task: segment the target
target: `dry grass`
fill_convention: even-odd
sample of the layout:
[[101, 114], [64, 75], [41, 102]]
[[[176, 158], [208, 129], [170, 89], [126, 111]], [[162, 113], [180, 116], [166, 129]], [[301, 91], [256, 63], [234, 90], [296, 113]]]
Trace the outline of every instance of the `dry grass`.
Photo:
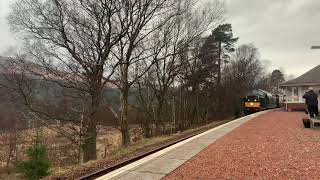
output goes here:
[[[73, 164], [77, 163], [78, 160], [76, 156], [77, 155], [78, 145], [73, 143], [62, 135], [58, 133], [53, 129], [57, 127], [42, 127], [37, 131], [41, 133], [42, 140], [47, 146], [49, 158], [52, 164], [52, 172], [65, 172], [65, 168]], [[97, 137], [97, 153], [98, 159], [103, 159], [107, 153], [109, 154], [117, 149], [121, 146], [121, 133], [117, 129], [109, 127], [99, 127], [100, 130]], [[10, 133], [2, 133], [0, 136], [0, 179], [20, 179], [19, 174], [15, 172], [16, 168], [11, 163], [9, 168], [6, 167], [7, 165], [6, 161], [9, 153], [9, 149], [10, 141], [8, 137], [10, 137]], [[17, 133], [18, 138], [17, 142], [17, 152], [18, 156], [17, 158], [18, 162], [23, 160], [27, 157], [25, 153], [27, 148], [32, 145], [33, 140], [36, 135], [36, 129], [30, 129], [28, 130], [24, 130]], [[68, 132], [68, 128], [66, 126], [64, 131]]]
[[138, 151], [143, 149], [147, 146], [150, 146], [164, 142], [172, 138], [172, 136], [160, 136], [162, 137], [158, 137], [147, 139], [142, 139], [134, 143], [127, 147], [121, 147], [116, 150], [113, 151], [108, 153], [106, 157], [101, 159], [101, 158], [95, 161], [90, 161], [80, 166], [79, 164], [70, 166], [51, 168], [51, 172], [53, 179], [62, 175], [69, 172], [78, 171], [79, 167], [84, 169], [97, 166], [101, 166], [98, 164], [105, 164], [105, 162], [113, 162], [119, 159], [123, 158], [128, 157]]
[[144, 148], [144, 147], [156, 144], [166, 141], [172, 138], [172, 136], [160, 136], [162, 137], [158, 137], [147, 139], [143, 139], [137, 142], [130, 146], [126, 147], [122, 147], [113, 153], [110, 157], [111, 159], [119, 157], [123, 157], [133, 153], [134, 152], [135, 152]]
[[161, 145], [187, 136], [196, 134], [207, 130], [228, 122], [234, 118], [229, 118], [226, 120], [213, 122], [213, 123], [197, 128], [187, 130], [181, 133], [177, 133], [175, 134], [146, 139], [142, 139], [134, 143], [127, 147], [121, 147], [114, 151], [109, 153], [105, 158], [94, 161], [88, 162], [80, 166], [79, 165], [66, 167], [62, 170], [53, 170], [51, 176], [46, 179], [72, 179], [80, 177], [91, 172], [94, 172], [104, 167], [108, 167], [111, 165], [125, 160], [147, 151], [151, 150]]
[[[69, 177], [65, 175], [71, 174], [70, 178], [71, 177], [78, 172], [81, 174], [87, 171], [91, 172], [96, 170], [98, 168], [104, 167], [129, 158], [149, 149], [149, 150], [164, 143], [178, 139], [182, 137], [206, 130], [227, 122], [233, 118], [228, 119], [223, 121], [217, 121], [207, 125], [200, 127], [192, 129], [187, 130], [181, 133], [145, 139], [141, 137], [140, 130], [134, 130], [134, 132], [131, 132], [134, 137], [139, 140], [127, 147], [121, 147], [121, 133], [116, 129], [108, 127], [99, 127], [100, 130], [98, 134], [97, 141], [97, 160], [93, 161], [80, 165], [75, 163], [71, 164], [56, 164], [52, 167], [51, 172], [52, 175], [46, 179], [54, 179], [63, 177]], [[57, 148], [61, 145], [68, 146], [68, 142], [62, 137], [51, 129], [47, 128], [42, 128], [42, 132], [44, 140], [48, 142], [49, 152], [53, 146]], [[32, 139], [35, 135], [35, 130], [27, 130], [20, 132], [23, 136], [20, 140], [21, 152], [29, 146], [32, 141]], [[0, 175], [0, 179], [21, 179], [20, 174], [13, 173], [12, 175], [4, 174]], [[52, 154], [51, 152], [51, 156], [61, 156], [61, 154]], [[50, 157], [53, 158], [64, 158], [62, 157]], [[56, 161], [58, 159], [53, 159]]]

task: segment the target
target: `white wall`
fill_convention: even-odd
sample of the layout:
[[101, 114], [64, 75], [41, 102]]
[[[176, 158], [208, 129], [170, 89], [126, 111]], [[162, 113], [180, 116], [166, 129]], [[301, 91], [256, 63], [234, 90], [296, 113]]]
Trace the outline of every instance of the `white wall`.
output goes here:
[[[297, 87], [293, 87], [295, 88], [293, 97], [292, 94], [292, 87], [286, 87], [284, 90], [284, 92], [286, 96], [286, 100], [289, 102], [300, 102], [305, 103], [305, 99], [303, 97], [304, 93], [308, 91], [308, 89], [310, 86], [299, 86]], [[316, 86], [311, 86], [315, 92], [320, 96], [319, 92], [320, 88], [320, 85]], [[320, 109], [320, 97], [318, 97], [318, 106]]]

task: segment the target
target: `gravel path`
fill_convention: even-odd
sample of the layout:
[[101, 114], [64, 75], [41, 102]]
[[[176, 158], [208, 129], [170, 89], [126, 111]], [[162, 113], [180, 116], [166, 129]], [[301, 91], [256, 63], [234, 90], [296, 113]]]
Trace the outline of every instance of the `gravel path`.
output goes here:
[[185, 163], [163, 179], [244, 179], [320, 179], [320, 129], [304, 129], [301, 119], [308, 115], [297, 112], [289, 112], [273, 111], [260, 116], [250, 121], [231, 132], [208, 147], [190, 160]]

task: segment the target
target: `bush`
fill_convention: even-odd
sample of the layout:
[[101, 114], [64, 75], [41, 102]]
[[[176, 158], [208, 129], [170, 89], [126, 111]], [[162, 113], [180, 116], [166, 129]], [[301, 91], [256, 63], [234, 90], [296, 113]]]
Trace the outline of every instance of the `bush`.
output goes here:
[[19, 167], [20, 170], [28, 179], [33, 180], [37, 180], [41, 178], [42, 177], [49, 175], [49, 173], [50, 163], [47, 155], [47, 151], [45, 146], [41, 144], [36, 143], [36, 144], [28, 148], [27, 153], [28, 158], [29, 156], [29, 160], [22, 162]]

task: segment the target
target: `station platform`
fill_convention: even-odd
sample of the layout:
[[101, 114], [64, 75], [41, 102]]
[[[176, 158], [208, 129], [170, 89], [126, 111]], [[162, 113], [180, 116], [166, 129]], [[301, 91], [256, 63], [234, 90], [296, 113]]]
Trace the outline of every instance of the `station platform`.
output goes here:
[[98, 180], [120, 179], [123, 180], [150, 180], [155, 180], [160, 179], [164, 177], [171, 172], [214, 142], [229, 132], [238, 127], [244, 123], [262, 114], [267, 113], [267, 111], [246, 116], [230, 122], [205, 132], [181, 142], [174, 145], [149, 156], [142, 159], [138, 161], [123, 167], [119, 169], [109, 173], [97, 179]]
[[320, 175], [320, 131], [313, 129], [306, 129], [303, 127], [302, 118], [308, 116], [301, 112], [285, 112], [277, 110], [269, 110], [244, 117], [215, 128], [162, 150], [158, 152], [133, 163], [116, 170], [97, 179], [100, 180], [114, 179], [133, 180], [181, 179], [317, 179]]

